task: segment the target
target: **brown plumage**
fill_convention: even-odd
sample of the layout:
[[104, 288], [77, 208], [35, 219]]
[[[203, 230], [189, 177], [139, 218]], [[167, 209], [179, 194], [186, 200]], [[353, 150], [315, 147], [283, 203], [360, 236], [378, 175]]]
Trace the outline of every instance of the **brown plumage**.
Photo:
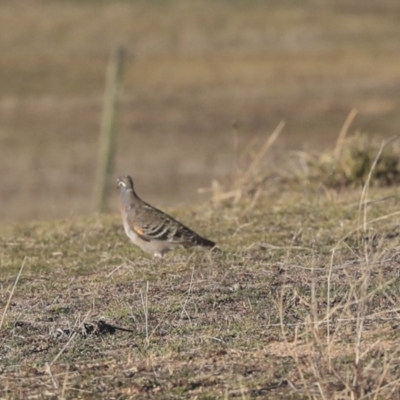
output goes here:
[[155, 257], [161, 257], [167, 252], [179, 247], [187, 248], [197, 246], [203, 247], [211, 249], [215, 247], [215, 243], [199, 235], [170, 216], [145, 202], [135, 193], [133, 182], [131, 176], [121, 176], [117, 180], [120, 191], [119, 201], [121, 214], [126, 234], [131, 240], [135, 244], [145, 251], [151, 254]]

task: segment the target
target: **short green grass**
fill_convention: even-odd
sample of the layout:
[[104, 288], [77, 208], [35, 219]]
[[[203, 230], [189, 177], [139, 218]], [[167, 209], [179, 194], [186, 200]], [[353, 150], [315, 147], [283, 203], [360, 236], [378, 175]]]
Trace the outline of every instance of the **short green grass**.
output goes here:
[[[1, 269], [0, 308], [5, 317], [0, 332], [0, 398], [108, 398], [195, 399], [306, 398], [394, 398], [400, 391], [398, 364], [400, 257], [399, 201], [396, 188], [370, 189], [368, 205], [360, 205], [360, 190], [354, 188], [336, 192], [314, 187], [288, 190], [283, 185], [281, 191], [264, 192], [250, 208], [246, 197], [236, 203], [217, 203], [172, 211], [176, 217], [217, 242], [223, 252], [213, 255], [199, 250], [170, 253], [163, 261], [154, 261], [132, 245], [124, 235], [118, 216], [58, 221], [19, 226], [1, 237]], [[101, 319], [114, 326], [129, 328], [131, 332], [117, 331], [113, 334], [82, 334], [84, 323], [94, 324]], [[25, 264], [7, 310], [6, 305], [24, 258]]]

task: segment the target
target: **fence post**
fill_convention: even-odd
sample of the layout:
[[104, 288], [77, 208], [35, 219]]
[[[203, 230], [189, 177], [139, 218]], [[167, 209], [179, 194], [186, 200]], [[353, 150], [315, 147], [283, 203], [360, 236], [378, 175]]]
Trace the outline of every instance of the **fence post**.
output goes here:
[[99, 138], [99, 155], [96, 175], [95, 188], [95, 206], [97, 213], [105, 212], [107, 207], [107, 197], [111, 184], [110, 179], [113, 175], [115, 146], [115, 116], [117, 107], [118, 99], [122, 84], [123, 66], [125, 51], [121, 46], [111, 54], [107, 72], [103, 109], [101, 121], [101, 128]]

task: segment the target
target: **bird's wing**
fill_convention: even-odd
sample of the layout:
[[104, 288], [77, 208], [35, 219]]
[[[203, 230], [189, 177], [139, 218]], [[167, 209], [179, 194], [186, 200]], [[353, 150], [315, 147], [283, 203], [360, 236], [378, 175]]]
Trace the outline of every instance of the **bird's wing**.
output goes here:
[[147, 204], [142, 206], [137, 211], [128, 218], [128, 222], [131, 229], [140, 237], [144, 240], [149, 241], [156, 240], [165, 241], [179, 245], [179, 244], [184, 245], [193, 241], [198, 235], [187, 227], [177, 221], [168, 215], [157, 209]]

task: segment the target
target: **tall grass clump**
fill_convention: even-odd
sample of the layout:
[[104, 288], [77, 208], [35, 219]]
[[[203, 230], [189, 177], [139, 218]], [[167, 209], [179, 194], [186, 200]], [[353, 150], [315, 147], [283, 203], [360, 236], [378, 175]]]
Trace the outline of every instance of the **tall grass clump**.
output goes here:
[[[400, 145], [396, 141], [397, 137], [393, 137], [385, 142], [362, 132], [357, 132], [351, 136], [347, 134], [351, 123], [356, 114], [354, 109], [345, 122], [334, 147], [316, 155], [299, 151], [300, 168], [295, 171], [297, 178], [323, 184], [327, 187], [338, 189], [346, 187], [359, 187], [365, 184], [368, 177], [371, 186], [391, 186], [400, 183]], [[374, 159], [379, 151], [379, 158]], [[370, 177], [367, 176], [372, 172]]]

